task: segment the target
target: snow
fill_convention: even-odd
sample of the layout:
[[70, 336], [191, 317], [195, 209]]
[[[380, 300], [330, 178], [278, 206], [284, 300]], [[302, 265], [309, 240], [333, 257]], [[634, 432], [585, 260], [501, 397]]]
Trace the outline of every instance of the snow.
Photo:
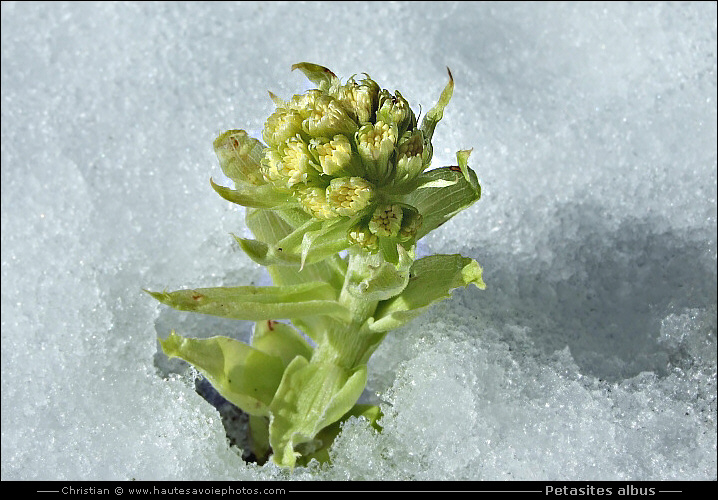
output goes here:
[[[2, 3], [2, 479], [716, 479], [716, 3], [273, 3]], [[243, 234], [243, 212], [212, 192], [208, 178], [221, 176], [211, 145], [220, 131], [241, 127], [257, 135], [273, 106], [265, 91], [287, 97], [308, 87], [302, 74], [288, 70], [297, 61], [319, 62], [344, 78], [366, 71], [384, 88], [399, 89], [415, 109], [430, 109], [452, 70], [457, 88], [434, 137], [435, 165], [454, 164], [456, 150], [474, 147], [470, 162], [483, 186], [483, 199], [421, 241], [421, 253], [461, 253], [482, 263], [487, 290], [466, 289], [390, 335], [371, 360], [367, 398], [382, 404], [384, 432], [377, 434], [363, 421], [351, 419], [334, 445], [332, 466], [287, 470], [244, 463], [237, 448], [229, 448], [218, 412], [194, 391], [193, 374], [180, 364], [163, 363], [156, 339], [174, 328], [183, 335], [248, 337], [251, 325], [166, 310], [140, 290], [269, 283], [264, 271], [243, 255], [228, 233]]]

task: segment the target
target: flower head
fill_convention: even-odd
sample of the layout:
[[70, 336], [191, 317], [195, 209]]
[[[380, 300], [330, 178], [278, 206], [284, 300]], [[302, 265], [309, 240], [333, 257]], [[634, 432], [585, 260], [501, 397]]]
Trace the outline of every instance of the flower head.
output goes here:
[[369, 230], [374, 234], [380, 237], [397, 237], [401, 228], [403, 212], [400, 206], [395, 204], [385, 204], [376, 208], [368, 225]]
[[361, 125], [365, 124], [370, 122], [376, 109], [379, 90], [379, 85], [368, 76], [357, 83], [352, 76], [345, 85], [338, 87], [335, 94], [338, 100], [350, 116]]
[[368, 206], [373, 197], [374, 191], [373, 185], [361, 177], [344, 177], [332, 179], [326, 191], [327, 200], [329, 204], [336, 213], [342, 216], [352, 216]]
[[388, 90], [382, 90], [379, 94], [379, 100], [377, 114], [377, 120], [383, 121], [387, 123], [395, 123], [400, 133], [408, 128], [410, 129], [416, 127], [416, 118], [408, 103], [397, 90], [393, 96]]
[[423, 218], [421, 214], [413, 207], [407, 205], [403, 207], [401, 225], [398, 237], [399, 241], [404, 242], [409, 242], [415, 239], [416, 235], [422, 224]]
[[388, 177], [391, 172], [388, 164], [390, 156], [394, 150], [397, 139], [397, 128], [395, 124], [378, 121], [374, 124], [369, 123], [365, 125], [358, 130], [355, 137], [358, 152], [364, 162], [367, 173], [369, 179], [381, 183]]
[[379, 248], [378, 237], [370, 231], [366, 225], [357, 225], [350, 230], [348, 234], [348, 238], [351, 243], [362, 247], [371, 253], [377, 252]]
[[273, 182], [281, 187], [289, 188], [300, 183], [306, 184], [312, 175], [317, 175], [318, 167], [314, 161], [305, 142], [297, 136], [287, 140], [278, 148], [267, 148], [262, 163], [265, 178], [269, 182]]
[[311, 215], [320, 219], [329, 219], [339, 216], [327, 201], [327, 195], [325, 189], [318, 187], [305, 187], [298, 190], [298, 197], [305, 211]]
[[327, 175], [333, 175], [347, 171], [359, 159], [353, 159], [353, 153], [351, 144], [348, 138], [344, 135], [339, 134], [334, 136], [331, 140], [324, 138], [317, 138], [310, 141], [309, 147], [312, 152], [317, 158], [322, 172]]
[[407, 131], [401, 138], [397, 146], [395, 183], [415, 179], [425, 168], [424, 162], [425, 156], [424, 140], [422, 132], [415, 128], [413, 131]]
[[296, 110], [280, 107], [266, 120], [263, 132], [263, 136], [265, 143], [271, 147], [276, 147], [282, 144], [287, 140], [295, 136], [301, 132], [302, 117]]
[[302, 123], [302, 130], [311, 137], [331, 137], [337, 134], [344, 134], [351, 135], [358, 128], [356, 123], [347, 113], [337, 100], [326, 94], [312, 95], [305, 100], [298, 100], [305, 105], [297, 110], [303, 118]]

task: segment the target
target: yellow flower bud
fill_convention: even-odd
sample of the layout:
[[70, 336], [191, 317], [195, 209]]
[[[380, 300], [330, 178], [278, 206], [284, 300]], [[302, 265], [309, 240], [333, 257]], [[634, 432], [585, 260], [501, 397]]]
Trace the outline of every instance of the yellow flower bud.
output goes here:
[[378, 207], [375, 211], [368, 225], [369, 230], [374, 234], [380, 237], [394, 237], [398, 236], [401, 226], [403, 213], [401, 207], [395, 204], [391, 205], [386, 204]]
[[423, 222], [423, 216], [413, 207], [407, 205], [403, 207], [403, 212], [400, 231], [399, 232], [398, 239], [403, 242], [410, 241], [414, 239]]
[[315, 217], [322, 219], [327, 219], [337, 217], [338, 215], [328, 203], [325, 189], [317, 187], [305, 187], [297, 191], [298, 198], [306, 212]]
[[391, 174], [388, 163], [389, 158], [394, 149], [397, 138], [397, 130], [396, 125], [379, 121], [374, 124], [366, 124], [356, 133], [355, 137], [358, 152], [364, 162], [367, 176], [370, 180], [381, 183]]
[[318, 159], [322, 173], [329, 175], [333, 175], [346, 169], [352, 164], [352, 149], [351, 144], [346, 136], [338, 134], [331, 141], [324, 138], [313, 139], [310, 143], [310, 149]]
[[352, 135], [358, 127], [356, 123], [346, 112], [336, 100], [330, 96], [319, 91], [310, 91], [302, 96], [294, 96], [290, 104], [291, 108], [296, 110], [302, 118], [301, 128], [305, 133], [313, 137], [331, 137], [337, 134]]
[[414, 179], [423, 171], [424, 167], [423, 159], [424, 147], [424, 141], [423, 136], [420, 130], [416, 129], [412, 132], [407, 131], [400, 140], [397, 147], [397, 153], [395, 183]]
[[361, 125], [371, 122], [377, 105], [377, 97], [379, 90], [379, 86], [372, 80], [368, 76], [358, 83], [351, 77], [346, 84], [337, 88], [336, 93], [337, 98], [349, 115]]
[[281, 107], [276, 109], [274, 113], [266, 120], [263, 132], [263, 137], [266, 144], [271, 147], [276, 147], [284, 143], [285, 141], [301, 132], [301, 127], [302, 119], [300, 115], [296, 110]]
[[397, 131], [396, 126], [380, 121], [373, 124], [368, 124], [362, 127], [357, 133], [357, 148], [364, 159], [373, 160], [377, 161], [383, 157], [387, 157], [393, 151], [397, 138]]
[[329, 204], [337, 214], [344, 216], [352, 216], [368, 206], [372, 200], [374, 193], [374, 186], [363, 178], [359, 177], [343, 177], [332, 179], [326, 192], [327, 200]]
[[315, 175], [319, 167], [315, 164], [306, 143], [298, 136], [289, 139], [282, 145], [277, 148], [267, 148], [262, 163], [265, 179], [280, 186], [289, 188], [300, 183], [306, 184], [312, 175]]
[[348, 235], [348, 239], [352, 244], [356, 244], [364, 248], [373, 254], [379, 249], [378, 242], [378, 237], [370, 232], [368, 228], [364, 226], [356, 226], [349, 231]]
[[416, 118], [408, 103], [397, 90], [394, 97], [388, 90], [382, 90], [379, 94], [379, 98], [378, 109], [376, 115], [377, 119], [389, 123], [395, 123], [400, 133], [409, 128], [414, 128], [416, 124]]

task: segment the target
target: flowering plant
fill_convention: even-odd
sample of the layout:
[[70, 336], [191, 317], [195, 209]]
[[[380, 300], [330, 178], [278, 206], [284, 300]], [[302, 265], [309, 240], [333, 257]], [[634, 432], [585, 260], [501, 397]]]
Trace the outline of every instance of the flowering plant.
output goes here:
[[[290, 467], [315, 459], [327, 462], [329, 446], [339, 432], [341, 423], [352, 416], [365, 417], [378, 429], [379, 407], [356, 404], [366, 385], [368, 359], [390, 330], [403, 325], [431, 304], [449, 296], [452, 289], [473, 284], [483, 289], [482, 270], [475, 260], [457, 255], [436, 255], [415, 259], [416, 241], [480, 198], [479, 180], [467, 164], [470, 151], [457, 152], [457, 165], [429, 170], [433, 152], [432, 135], [453, 93], [452, 75], [437, 104], [422, 118], [421, 125], [403, 95], [382, 89], [368, 75], [342, 83], [329, 69], [310, 63], [298, 63], [291, 68], [301, 70], [316, 87], [285, 101], [269, 92], [277, 110], [266, 120], [262, 142], [241, 130], [227, 130], [214, 141], [214, 148], [224, 174], [235, 183], [232, 188], [210, 183], [222, 198], [247, 207], [246, 223], [256, 239], [235, 238], [244, 252], [256, 262], [267, 267], [275, 285], [188, 289], [171, 292], [148, 292], [157, 300], [176, 309], [256, 322], [251, 345], [224, 336], [205, 339], [184, 338], [173, 332], [160, 345], [168, 356], [182, 358], [196, 367], [224, 397], [248, 414], [253, 453], [261, 459], [271, 453], [274, 463]], [[290, 319], [292, 326], [275, 320]]]

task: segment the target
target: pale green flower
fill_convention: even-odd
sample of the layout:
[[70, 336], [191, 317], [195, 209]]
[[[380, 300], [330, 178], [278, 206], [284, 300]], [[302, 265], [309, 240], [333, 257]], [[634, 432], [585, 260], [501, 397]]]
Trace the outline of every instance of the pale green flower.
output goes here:
[[348, 236], [349, 241], [362, 247], [371, 253], [375, 253], [379, 248], [378, 241], [378, 237], [374, 234], [365, 226], [356, 226], [349, 231]]
[[398, 236], [402, 223], [403, 212], [400, 206], [395, 204], [386, 204], [378, 207], [374, 212], [368, 226], [369, 230], [374, 234], [380, 237], [394, 237]]
[[397, 90], [394, 97], [388, 90], [382, 90], [379, 94], [378, 109], [376, 115], [377, 121], [383, 121], [387, 123], [395, 123], [401, 133], [408, 128], [410, 129], [416, 127], [416, 118], [408, 103]]
[[289, 188], [297, 184], [306, 184], [311, 176], [316, 176], [320, 166], [315, 164], [307, 145], [298, 135], [297, 136], [289, 139], [277, 149], [267, 148], [262, 162], [265, 178], [281, 187]]
[[[357, 82], [352, 76], [344, 85], [331, 70], [305, 61], [294, 65], [318, 87], [285, 101], [269, 92], [276, 109], [264, 123], [263, 143], [240, 130], [226, 131], [213, 143], [223, 172], [235, 185], [231, 187], [210, 184], [226, 201], [247, 207], [245, 223], [256, 239], [234, 237], [247, 256], [267, 268], [275, 285], [184, 289], [171, 292], [150, 292], [157, 300], [180, 310], [256, 322], [251, 345], [225, 337], [193, 339], [172, 334], [160, 343], [167, 356], [183, 358], [203, 373], [221, 395], [249, 414], [250, 448], [260, 464], [270, 458], [280, 466], [306, 465], [312, 460], [329, 461], [328, 451], [344, 422], [353, 417], [366, 416], [374, 427], [381, 414], [379, 407], [356, 404], [367, 383], [367, 362], [388, 331], [406, 323], [431, 304], [448, 297], [451, 289], [472, 284], [483, 289], [482, 270], [475, 260], [455, 254], [415, 258], [416, 241], [479, 199], [481, 191], [477, 176], [468, 165], [470, 149], [457, 152], [457, 165], [425, 171], [431, 159], [433, 134], [454, 91], [452, 74], [437, 103], [425, 115], [419, 127], [415, 115], [400, 93], [383, 90], [369, 76]], [[299, 328], [275, 322], [287, 318]], [[303, 335], [313, 340], [311, 347]]]
[[332, 179], [327, 190], [327, 200], [332, 208], [340, 215], [345, 216], [352, 216], [368, 206], [372, 199], [374, 194], [374, 186], [363, 178], [359, 177], [343, 177]]
[[304, 108], [297, 110], [304, 118], [302, 122], [302, 130], [309, 135], [313, 137], [331, 137], [337, 134], [341, 134], [352, 135], [358, 127], [356, 123], [335, 99], [325, 93], [312, 98], [307, 99]]
[[326, 94], [318, 89], [311, 89], [302, 94], [297, 94], [292, 97], [288, 104], [289, 108], [299, 112], [303, 119], [307, 117], [311, 108], [319, 97]]
[[265, 148], [261, 163], [264, 178], [267, 182], [274, 183], [282, 183], [284, 179], [282, 172], [283, 171], [282, 156], [276, 149], [270, 148]]
[[361, 126], [370, 122], [377, 105], [377, 97], [379, 90], [379, 86], [367, 76], [368, 77], [357, 83], [352, 77], [348, 80], [346, 84], [338, 87], [335, 94], [338, 100], [351, 117], [357, 121]]
[[395, 124], [378, 121], [374, 124], [369, 123], [363, 126], [357, 132], [355, 138], [357, 145], [357, 149], [365, 164], [367, 170], [368, 178], [373, 181], [382, 182], [388, 177], [391, 172], [388, 163], [390, 156], [394, 150], [397, 139], [398, 130]]
[[323, 138], [311, 139], [309, 146], [310, 150], [316, 157], [321, 167], [322, 172], [327, 175], [333, 175], [345, 171], [351, 167], [353, 163], [353, 153], [351, 143], [345, 135], [337, 134], [330, 140]]
[[305, 187], [297, 191], [299, 199], [305, 211], [311, 215], [320, 219], [328, 219], [336, 217], [339, 215], [333, 210], [332, 206], [328, 203], [326, 191], [324, 188], [316, 187]]
[[302, 131], [302, 117], [296, 110], [280, 107], [266, 120], [263, 132], [263, 136], [265, 143], [271, 147], [276, 147], [282, 144], [289, 139], [294, 137]]
[[424, 170], [424, 140], [422, 132], [416, 128], [415, 130], [406, 132], [399, 141], [397, 148], [397, 153], [395, 182], [400, 182], [408, 180], [412, 180]]
[[418, 231], [422, 224], [423, 218], [421, 214], [413, 207], [407, 205], [403, 207], [401, 225], [398, 237], [399, 241], [406, 242], [414, 240]]

